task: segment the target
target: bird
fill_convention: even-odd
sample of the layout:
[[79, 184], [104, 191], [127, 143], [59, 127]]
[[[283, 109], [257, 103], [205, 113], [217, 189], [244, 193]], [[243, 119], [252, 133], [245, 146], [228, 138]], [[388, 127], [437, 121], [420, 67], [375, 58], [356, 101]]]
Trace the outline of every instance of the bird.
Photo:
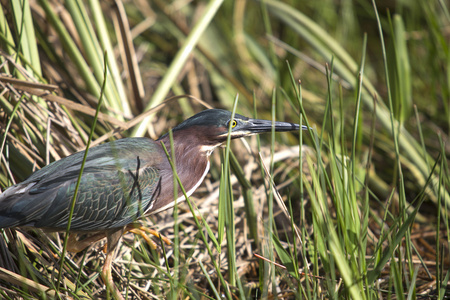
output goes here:
[[[68, 224], [70, 208], [84, 155], [88, 151], [80, 183], [70, 227], [70, 233], [93, 233], [91, 237], [81, 241], [71, 238], [69, 248], [75, 253], [103, 238], [107, 238], [107, 253], [101, 275], [106, 285], [117, 299], [123, 299], [114, 284], [111, 275], [111, 265], [117, 244], [125, 231], [135, 231], [136, 221], [146, 216], [158, 213], [174, 206], [173, 170], [161, 142], [172, 156], [168, 132], [156, 140], [144, 137], [123, 138], [81, 151], [51, 163], [35, 172], [24, 181], [8, 188], [0, 196], [0, 228], [28, 227], [41, 228], [48, 231], [66, 231]], [[275, 130], [279, 132], [305, 130], [306, 126], [293, 123], [254, 119], [236, 113], [232, 119], [232, 112], [219, 109], [208, 109], [198, 113], [187, 119], [172, 129], [175, 161], [177, 174], [189, 197], [202, 183], [210, 168], [209, 158], [214, 149], [226, 142], [228, 135], [234, 139]], [[179, 187], [177, 203], [186, 200]]]

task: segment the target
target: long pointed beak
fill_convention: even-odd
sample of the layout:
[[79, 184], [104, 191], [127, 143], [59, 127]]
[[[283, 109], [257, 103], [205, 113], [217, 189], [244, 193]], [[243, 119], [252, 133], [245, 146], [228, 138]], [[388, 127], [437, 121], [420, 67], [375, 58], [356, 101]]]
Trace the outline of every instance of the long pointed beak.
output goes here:
[[273, 122], [269, 120], [252, 119], [248, 119], [245, 125], [241, 126], [240, 130], [246, 131], [252, 134], [256, 134], [266, 132], [272, 132], [272, 125], [275, 131], [280, 132], [293, 131], [298, 130], [302, 127], [302, 130], [307, 130], [307, 126], [303, 125], [301, 126], [298, 124], [285, 122], [281, 122], [277, 121]]

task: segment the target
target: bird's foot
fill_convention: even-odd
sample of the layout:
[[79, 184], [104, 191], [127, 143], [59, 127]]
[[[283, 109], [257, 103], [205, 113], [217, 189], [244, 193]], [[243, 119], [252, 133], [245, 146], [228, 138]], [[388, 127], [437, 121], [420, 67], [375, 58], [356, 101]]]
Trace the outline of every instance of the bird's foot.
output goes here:
[[168, 245], [172, 244], [171, 243], [170, 239], [162, 235], [158, 232], [154, 230], [148, 228], [139, 224], [132, 223], [132, 224], [127, 225], [125, 228], [125, 232], [130, 232], [134, 234], [140, 235], [152, 248], [152, 249], [156, 249], [157, 247], [155, 243], [147, 234], [148, 233], [154, 236], [163, 241]]

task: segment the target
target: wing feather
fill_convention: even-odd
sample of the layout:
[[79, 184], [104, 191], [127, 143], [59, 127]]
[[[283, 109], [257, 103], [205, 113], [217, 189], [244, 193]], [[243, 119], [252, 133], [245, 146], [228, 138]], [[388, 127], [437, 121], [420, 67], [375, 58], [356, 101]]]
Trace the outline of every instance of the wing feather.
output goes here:
[[[161, 179], [159, 166], [164, 158], [159, 145], [152, 140], [144, 138], [131, 138], [108, 143], [93, 148], [89, 150], [81, 180], [72, 221], [71, 230], [100, 230], [123, 226], [139, 218], [152, 206], [159, 189]], [[0, 195], [0, 228], [20, 226], [30, 226], [50, 228], [58, 230], [66, 228], [69, 214], [69, 206], [73, 197], [84, 152], [80, 152], [55, 162], [34, 173], [25, 181], [10, 188]]]

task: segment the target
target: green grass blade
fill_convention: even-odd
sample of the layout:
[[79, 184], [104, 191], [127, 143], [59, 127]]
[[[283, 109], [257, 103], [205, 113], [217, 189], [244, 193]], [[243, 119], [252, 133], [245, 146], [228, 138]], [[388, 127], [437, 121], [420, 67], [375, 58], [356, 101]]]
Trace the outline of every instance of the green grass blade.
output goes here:
[[[106, 85], [106, 81], [104, 81], [101, 92], [92, 127], [90, 132], [88, 141], [86, 145], [86, 150], [85, 150], [83, 158], [75, 188], [73, 198], [70, 204], [69, 215], [67, 225], [66, 232], [63, 245], [63, 250], [61, 256], [61, 260], [59, 272], [58, 277], [58, 282], [61, 282], [62, 273], [63, 273], [65, 255], [67, 250], [68, 243], [71, 224], [74, 212], [77, 199], [77, 196], [84, 169], [85, 164], [87, 157], [90, 145], [95, 129], [98, 117], [101, 107], [103, 100], [103, 91]], [[105, 74], [106, 79], [106, 61], [107, 53], [105, 53], [105, 66], [104, 70]], [[59, 291], [60, 285], [59, 287], [59, 283], [56, 287], [56, 290]]]

